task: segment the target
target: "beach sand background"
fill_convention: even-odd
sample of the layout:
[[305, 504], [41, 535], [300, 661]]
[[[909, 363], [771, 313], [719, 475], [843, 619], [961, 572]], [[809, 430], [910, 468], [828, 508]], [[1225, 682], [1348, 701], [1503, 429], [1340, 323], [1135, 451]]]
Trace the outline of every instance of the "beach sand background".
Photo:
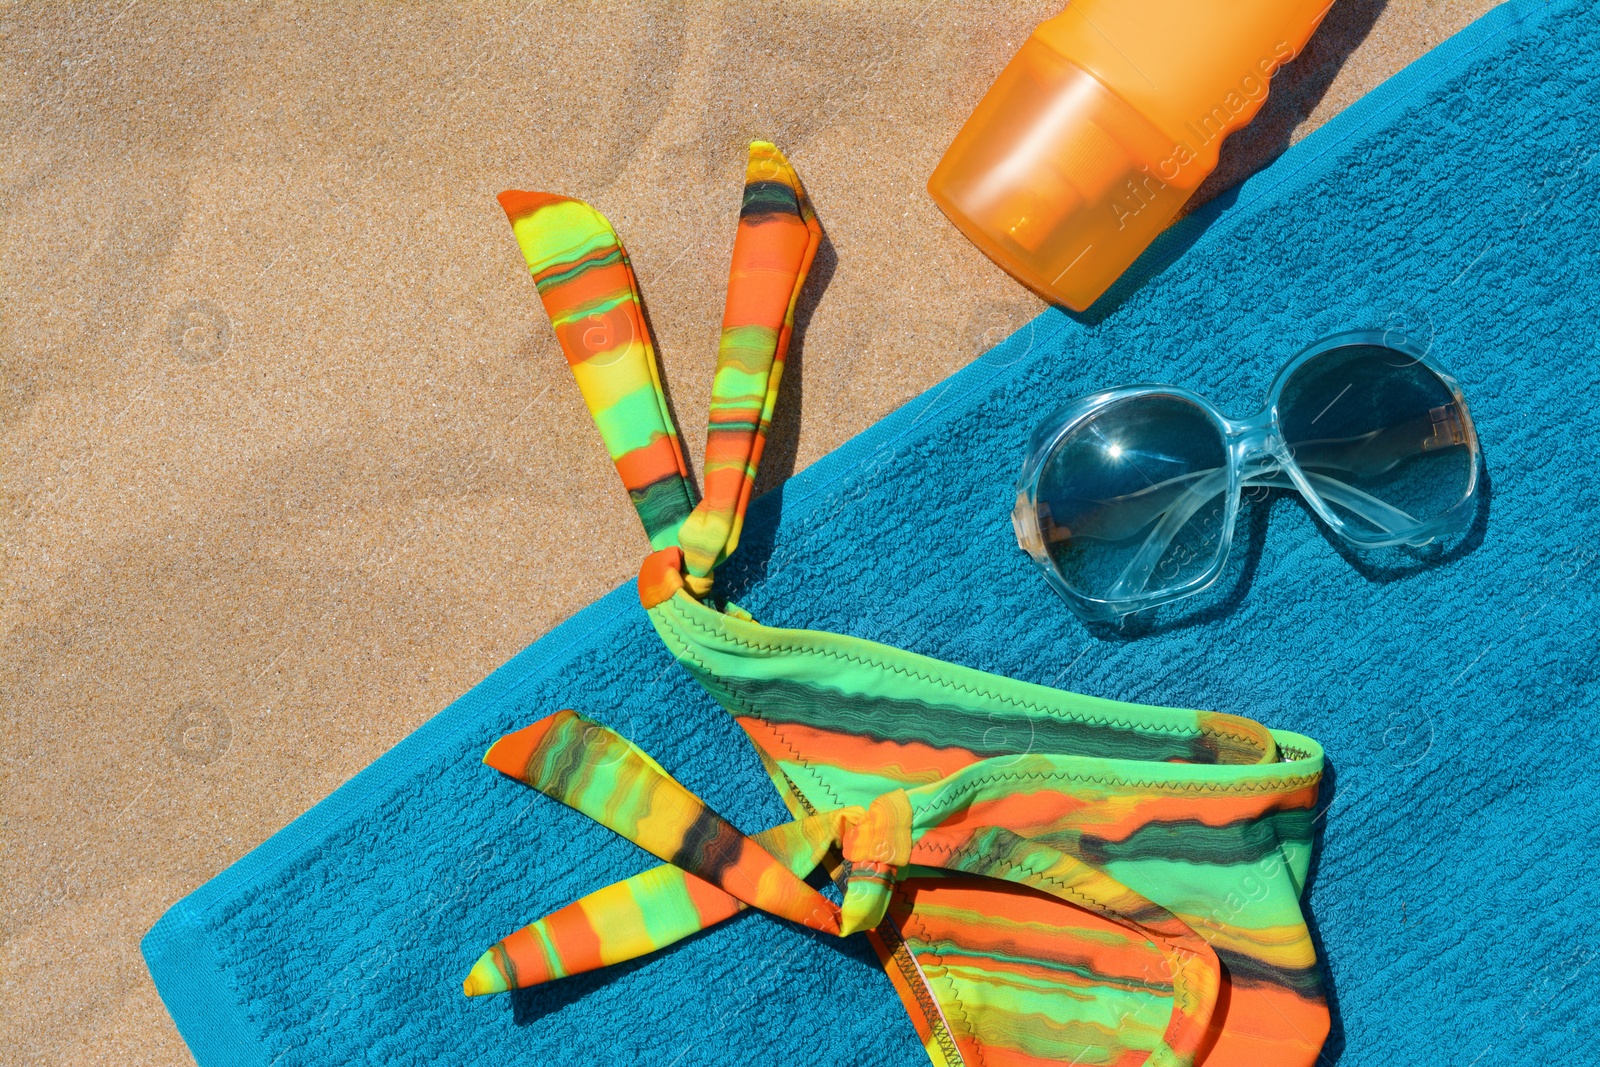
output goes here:
[[[513, 186], [588, 198], [612, 219], [633, 256], [689, 452], [699, 455], [747, 140], [773, 139], [795, 162], [826, 229], [761, 486], [769, 487], [956, 370], [1043, 306], [970, 247], [924, 194], [925, 177], [996, 72], [1057, 1], [757, 3], [190, 4], [118, 3], [0, 3], [0, 543], [5, 551], [0, 609], [0, 1063], [54, 1065], [192, 1062], [147, 976], [137, 941], [166, 908], [303, 812], [551, 626], [632, 575], [647, 546], [576, 392], [494, 195]], [[1339, 0], [1303, 57], [1276, 78], [1264, 115], [1229, 143], [1205, 194], [1214, 197], [1492, 5], [1482, 0]]]

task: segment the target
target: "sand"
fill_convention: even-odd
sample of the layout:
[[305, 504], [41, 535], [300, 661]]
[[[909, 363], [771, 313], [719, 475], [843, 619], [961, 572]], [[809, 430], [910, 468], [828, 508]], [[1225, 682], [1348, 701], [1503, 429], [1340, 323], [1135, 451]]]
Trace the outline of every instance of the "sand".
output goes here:
[[[0, 541], [5, 549], [1, 614], [0, 1063], [191, 1063], [146, 973], [136, 942], [166, 908], [289, 822], [554, 624], [632, 575], [646, 545], [569, 378], [493, 194], [512, 186], [582, 195], [610, 215], [633, 254], [687, 442], [698, 454], [747, 139], [771, 138], [791, 155], [827, 231], [762, 485], [771, 486], [972, 359], [1042, 307], [965, 242], [924, 195], [924, 178], [997, 70], [1056, 1], [629, 4], [0, 4], [0, 360]], [[1481, 0], [1341, 0], [1303, 58], [1279, 76], [1259, 124], [1229, 142], [1209, 195], [1228, 187], [1491, 5]]]

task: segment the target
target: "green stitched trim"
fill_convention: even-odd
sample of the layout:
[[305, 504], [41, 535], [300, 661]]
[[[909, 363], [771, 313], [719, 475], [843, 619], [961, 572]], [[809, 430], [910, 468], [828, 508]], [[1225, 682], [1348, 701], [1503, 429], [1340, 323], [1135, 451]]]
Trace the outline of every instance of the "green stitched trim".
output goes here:
[[[679, 622], [725, 642], [757, 652], [796, 653], [823, 656], [866, 667], [873, 667], [938, 686], [949, 691], [985, 698], [1010, 706], [1090, 725], [1135, 729], [1171, 737], [1217, 736], [1231, 739], [1253, 749], [1262, 750], [1258, 738], [1198, 722], [1192, 728], [1177, 724], [1161, 725], [1127, 719], [1093, 716], [1002, 694], [969, 684], [953, 682], [940, 676], [858, 653], [846, 653], [833, 649], [765, 641], [760, 642], [730, 634], [691, 617], [678, 602], [679, 597], [708, 612], [713, 611], [681, 592], [656, 608], [650, 609], [652, 613], [669, 606], [676, 608]], [[874, 642], [857, 639], [861, 645], [876, 646]], [[758, 623], [745, 623], [739, 624], [771, 629]], [[1189, 709], [1180, 709], [1197, 716], [1203, 713]], [[900, 653], [912, 658], [914, 653]]]

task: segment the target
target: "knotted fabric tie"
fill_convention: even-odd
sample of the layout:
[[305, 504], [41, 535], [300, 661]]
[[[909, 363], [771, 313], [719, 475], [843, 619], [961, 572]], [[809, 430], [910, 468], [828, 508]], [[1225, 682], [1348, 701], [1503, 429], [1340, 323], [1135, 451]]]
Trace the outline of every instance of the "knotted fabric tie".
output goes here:
[[[713, 925], [750, 906], [839, 937], [874, 928], [884, 919], [895, 883], [910, 863], [1017, 881], [1070, 899], [1152, 939], [1167, 960], [1175, 1006], [1164, 1044], [1147, 1060], [1147, 1067], [1183, 1067], [1189, 1063], [1215, 1003], [1220, 975], [1216, 955], [1183, 922], [1093, 866], [1000, 828], [960, 824], [941, 832], [957, 809], [938, 785], [886, 792], [866, 807], [835, 808], [746, 837], [667, 773], [655, 760], [621, 735], [568, 709], [496, 741], [483, 759], [486, 764], [585, 814], [663, 859], [668, 864], [600, 890], [506, 937], [479, 958], [462, 985], [467, 996], [507, 991], [638, 957]], [[845, 860], [843, 905], [836, 905], [803, 880], [835, 848]]]
[[[903, 789], [884, 794], [865, 809], [853, 806], [825, 812], [747, 838], [628, 740], [570, 710], [563, 710], [498, 741], [485, 756], [484, 763], [587, 815], [677, 868], [684, 876], [677, 887], [660, 878], [632, 895], [641, 905], [691, 907], [697, 929], [749, 905], [823, 932], [844, 936], [877, 926], [885, 915], [894, 882], [911, 853], [911, 804]], [[463, 986], [468, 995], [496, 992], [611, 962], [598, 947], [617, 930], [592, 930], [583, 900], [502, 941], [480, 959]], [[835, 904], [803, 880], [831, 848], [839, 848], [848, 866], [842, 907]], [[624, 935], [629, 952], [618, 959], [637, 956], [637, 942]]]

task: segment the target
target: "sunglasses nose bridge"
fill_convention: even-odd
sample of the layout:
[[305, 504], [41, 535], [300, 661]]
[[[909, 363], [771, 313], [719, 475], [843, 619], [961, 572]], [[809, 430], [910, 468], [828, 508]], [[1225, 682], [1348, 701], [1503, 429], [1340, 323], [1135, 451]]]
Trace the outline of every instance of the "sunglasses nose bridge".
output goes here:
[[1287, 454], [1276, 424], [1268, 412], [1244, 425], [1231, 427], [1230, 445], [1242, 484], [1247, 484], [1254, 478], [1273, 474], [1282, 470]]

